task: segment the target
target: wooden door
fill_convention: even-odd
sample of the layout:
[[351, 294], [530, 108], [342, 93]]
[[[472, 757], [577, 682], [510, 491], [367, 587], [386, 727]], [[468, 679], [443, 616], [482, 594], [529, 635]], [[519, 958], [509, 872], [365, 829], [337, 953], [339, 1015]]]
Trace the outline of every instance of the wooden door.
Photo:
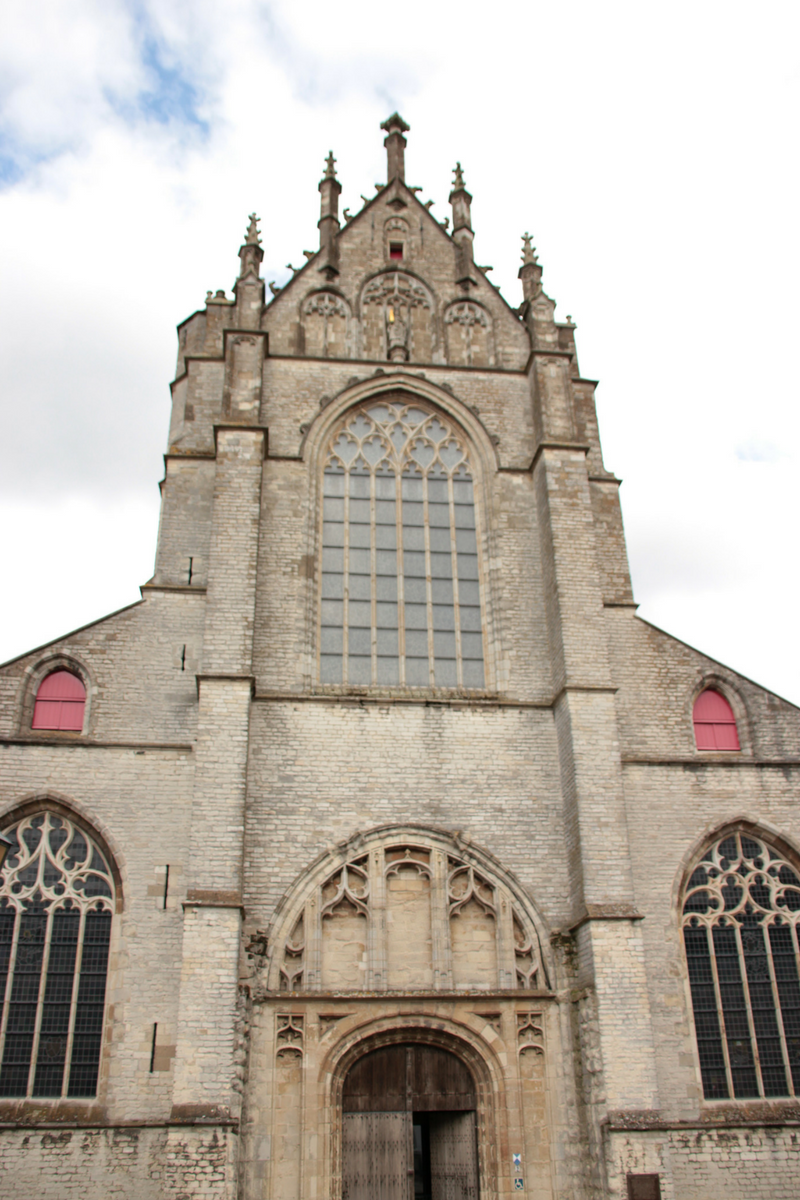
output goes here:
[[414, 1182], [412, 1116], [411, 1112], [384, 1112], [348, 1112], [343, 1114], [342, 1157], [342, 1200], [413, 1200], [413, 1186]]
[[431, 1187], [432, 1200], [478, 1200], [478, 1187], [475, 1112], [432, 1113], [429, 1118], [430, 1144]]

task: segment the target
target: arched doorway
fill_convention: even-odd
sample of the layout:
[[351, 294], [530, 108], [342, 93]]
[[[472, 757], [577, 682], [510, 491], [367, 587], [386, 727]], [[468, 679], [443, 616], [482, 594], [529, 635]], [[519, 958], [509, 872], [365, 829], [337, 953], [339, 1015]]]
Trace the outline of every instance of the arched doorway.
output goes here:
[[458, 1056], [435, 1046], [411, 1042], [391, 1045], [366, 1053], [353, 1064], [344, 1080], [342, 1096], [342, 1200], [479, 1200], [475, 1114], [477, 1093], [471, 1073]]

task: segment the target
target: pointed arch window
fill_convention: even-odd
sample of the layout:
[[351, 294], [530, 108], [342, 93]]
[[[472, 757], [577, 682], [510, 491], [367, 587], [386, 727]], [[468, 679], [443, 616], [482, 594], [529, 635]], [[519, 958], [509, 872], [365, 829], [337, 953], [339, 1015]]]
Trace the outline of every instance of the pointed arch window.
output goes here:
[[684, 890], [683, 933], [705, 1099], [738, 1099], [800, 1095], [800, 946], [797, 942], [800, 922], [800, 874], [771, 845], [749, 833], [735, 831], [715, 843], [695, 867]]
[[40, 685], [36, 697], [31, 728], [49, 730], [81, 731], [83, 727], [86, 694], [84, 684], [73, 672], [62, 669], [48, 674]]
[[5, 833], [13, 841], [0, 876], [0, 997], [3, 1001], [0, 1028], [0, 1097], [88, 1097], [96, 1095], [101, 1048], [111, 924], [114, 905], [114, 885], [109, 862], [91, 837], [65, 817], [46, 810], [22, 820]]
[[326, 684], [461, 688], [484, 688], [484, 631], [473, 476], [464, 437], [444, 415], [421, 403], [401, 399], [367, 403], [349, 412], [333, 432], [324, 462], [320, 620], [320, 680]]
[[715, 689], [705, 689], [696, 699], [693, 710], [693, 721], [697, 750], [739, 751], [740, 747], [735, 716], [728, 701]]

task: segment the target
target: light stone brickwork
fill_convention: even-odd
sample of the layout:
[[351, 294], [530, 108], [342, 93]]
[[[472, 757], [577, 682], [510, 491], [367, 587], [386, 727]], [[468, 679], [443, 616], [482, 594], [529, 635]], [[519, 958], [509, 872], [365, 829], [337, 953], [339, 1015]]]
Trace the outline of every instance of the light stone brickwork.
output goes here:
[[[705, 849], [729, 830], [751, 831], [800, 869], [800, 715], [798, 709], [636, 617], [615, 476], [603, 465], [592, 382], [580, 376], [572, 321], [557, 322], [530, 239], [524, 238], [521, 306], [511, 307], [474, 260], [469, 196], [459, 167], [452, 194], [452, 233], [404, 182], [405, 124], [396, 114], [386, 122], [388, 181], [357, 214], [339, 216], [334, 160], [321, 181], [320, 249], [266, 302], [257, 219], [251, 217], [232, 298], [220, 291], [180, 325], [155, 570], [138, 603], [0, 667], [0, 822], [4, 829], [46, 807], [90, 832], [113, 866], [116, 889], [97, 1096], [0, 1096], [0, 1194], [104, 1200], [340, 1200], [362, 1200], [354, 1181], [343, 1179], [343, 1092], [348, 1071], [366, 1052], [403, 1044], [430, 1046], [462, 1059], [475, 1085], [478, 1164], [473, 1197], [596, 1200], [627, 1197], [629, 1176], [658, 1176], [662, 1200], [795, 1200], [800, 1113], [797, 1097], [704, 1099], [680, 920], [683, 883]], [[467, 448], [474, 481], [487, 686], [473, 690], [331, 685], [320, 682], [321, 478], [331, 436], [351, 408], [395, 398], [443, 413]], [[36, 690], [58, 668], [79, 676], [87, 692], [81, 731], [33, 729]], [[697, 751], [692, 724], [693, 701], [708, 686], [723, 694], [736, 717], [740, 751]]]

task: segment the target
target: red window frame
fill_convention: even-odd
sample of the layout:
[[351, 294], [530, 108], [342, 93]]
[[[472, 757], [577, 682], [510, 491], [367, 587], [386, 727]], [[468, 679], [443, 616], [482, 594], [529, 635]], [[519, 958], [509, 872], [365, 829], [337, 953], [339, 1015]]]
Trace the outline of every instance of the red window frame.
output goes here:
[[701, 692], [694, 703], [693, 714], [693, 722], [697, 750], [737, 751], [741, 750], [735, 716], [728, 701], [715, 689], [709, 688]]
[[65, 669], [59, 669], [46, 676], [40, 685], [37, 693], [32, 721], [32, 729], [80, 732], [83, 728], [86, 694], [85, 687], [77, 675]]

